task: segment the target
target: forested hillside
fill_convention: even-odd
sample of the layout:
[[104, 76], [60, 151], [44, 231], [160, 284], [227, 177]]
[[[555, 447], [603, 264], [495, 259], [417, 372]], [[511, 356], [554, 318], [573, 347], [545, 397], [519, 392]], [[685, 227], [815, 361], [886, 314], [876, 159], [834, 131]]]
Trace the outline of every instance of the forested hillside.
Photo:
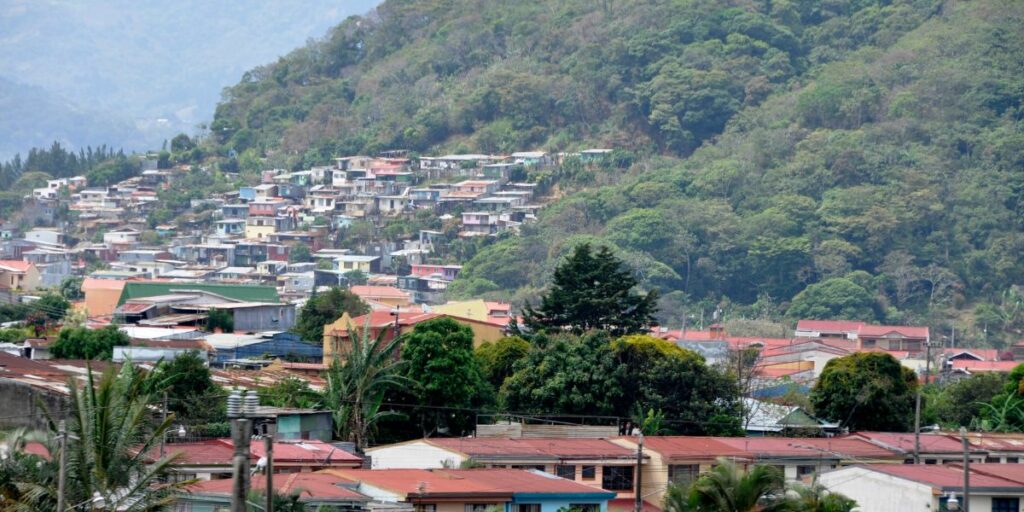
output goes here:
[[337, 155], [398, 148], [426, 151], [443, 147], [454, 150], [500, 152], [535, 147], [562, 149], [595, 144], [685, 154], [722, 130], [729, 118], [746, 106], [756, 105], [812, 66], [840, 58], [861, 45], [886, 45], [937, 11], [937, 0], [829, 2], [806, 0], [767, 3], [723, 0], [702, 2], [554, 0], [515, 2], [496, 0], [388, 0], [368, 17], [350, 18], [322, 39], [294, 52], [286, 58], [246, 73], [218, 109], [212, 131], [225, 145], [240, 152], [248, 148], [283, 149], [305, 155], [306, 165]]
[[557, 262], [578, 240], [609, 244], [639, 272], [646, 286], [662, 291], [662, 318], [675, 324], [684, 312], [722, 307], [728, 316], [854, 318], [883, 322], [923, 322], [946, 331], [954, 322], [980, 343], [1016, 342], [1024, 325], [1024, 132], [1024, 4], [1007, 0], [858, 2], [603, 2], [559, 1], [518, 3], [455, 1], [383, 3], [375, 17], [348, 20], [323, 40], [246, 75], [219, 108], [213, 131], [224, 149], [291, 156], [295, 166], [322, 161], [331, 156], [395, 148], [496, 152], [535, 148], [559, 150], [593, 146], [629, 147], [642, 156], [627, 174], [582, 170], [573, 176], [576, 183], [604, 183], [569, 195], [542, 212], [541, 222], [478, 250], [452, 288], [455, 295], [491, 294], [520, 301], [535, 298]]

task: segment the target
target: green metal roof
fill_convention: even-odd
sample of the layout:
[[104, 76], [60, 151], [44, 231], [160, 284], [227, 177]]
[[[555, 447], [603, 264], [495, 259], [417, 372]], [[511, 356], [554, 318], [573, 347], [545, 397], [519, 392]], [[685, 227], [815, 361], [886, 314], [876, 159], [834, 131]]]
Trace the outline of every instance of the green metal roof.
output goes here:
[[281, 303], [276, 288], [272, 286], [198, 283], [162, 282], [138, 282], [130, 281], [125, 284], [118, 302], [119, 306], [132, 299], [171, 294], [177, 291], [190, 290], [202, 291], [245, 302], [258, 302]]

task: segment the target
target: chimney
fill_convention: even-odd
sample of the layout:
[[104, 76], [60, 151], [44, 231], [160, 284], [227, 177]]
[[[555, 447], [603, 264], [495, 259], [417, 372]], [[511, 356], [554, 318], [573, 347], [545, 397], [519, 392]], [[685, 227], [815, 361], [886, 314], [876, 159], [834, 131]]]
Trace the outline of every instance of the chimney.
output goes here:
[[709, 326], [709, 330], [711, 339], [721, 340], [725, 338], [725, 333], [724, 328], [720, 323], [716, 323]]

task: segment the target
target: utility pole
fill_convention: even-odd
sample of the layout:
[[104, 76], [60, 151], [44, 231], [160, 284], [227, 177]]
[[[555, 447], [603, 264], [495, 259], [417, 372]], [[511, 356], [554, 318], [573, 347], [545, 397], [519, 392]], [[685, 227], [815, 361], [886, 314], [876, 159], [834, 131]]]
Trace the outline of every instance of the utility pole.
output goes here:
[[243, 396], [240, 390], [234, 389], [228, 397], [227, 414], [231, 421], [234, 452], [232, 464], [233, 472], [233, 482], [230, 512], [247, 512], [247, 496], [250, 486], [250, 463], [251, 420], [247, 418], [253, 416], [258, 402], [258, 396], [255, 391], [250, 391]]
[[59, 424], [60, 443], [60, 454], [58, 484], [57, 510], [61, 511], [65, 510], [65, 488], [66, 476], [67, 454], [68, 435], [65, 421], [61, 420]]
[[915, 422], [914, 431], [915, 435], [914, 442], [914, 464], [920, 464], [920, 434], [921, 408], [923, 387], [929, 383], [930, 377], [930, 362], [931, 358], [930, 351], [931, 343], [929, 339], [925, 344], [926, 350], [926, 365], [924, 377], [924, 384], [918, 386], [916, 394], [915, 405]]
[[960, 508], [965, 512], [969, 512], [970, 508], [970, 467], [969, 446], [967, 436], [967, 432], [965, 427], [960, 427], [960, 433], [962, 438], [963, 454], [963, 506]]
[[[162, 424], [166, 424], [167, 417], [168, 413], [168, 396], [166, 390], [163, 394], [162, 407]], [[161, 435], [159, 454], [160, 459], [163, 459], [165, 455], [166, 431]]]
[[273, 495], [274, 491], [273, 482], [273, 438], [270, 434], [264, 437], [265, 454], [266, 462], [265, 468], [266, 474], [266, 488], [265, 495], [266, 499], [265, 508], [265, 512], [273, 512]]
[[642, 512], [643, 508], [642, 481], [642, 465], [644, 442], [644, 436], [641, 430], [638, 437], [638, 442], [636, 468], [635, 487], [635, 512]]

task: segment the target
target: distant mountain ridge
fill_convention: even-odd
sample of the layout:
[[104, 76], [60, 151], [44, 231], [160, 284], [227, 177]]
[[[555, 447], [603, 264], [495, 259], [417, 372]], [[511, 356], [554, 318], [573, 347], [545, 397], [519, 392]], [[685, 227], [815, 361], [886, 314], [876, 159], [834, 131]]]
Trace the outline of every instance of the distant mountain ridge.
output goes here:
[[[48, 147], [54, 139], [66, 137], [68, 145], [80, 146], [95, 142], [92, 135], [106, 134], [102, 143], [133, 149], [155, 148], [179, 131], [194, 132], [197, 124], [208, 122], [222, 89], [254, 65], [277, 57], [352, 14], [364, 13], [375, 5], [378, 0], [299, 0], [138, 2], [129, 0], [70, 2], [54, 0], [6, 0], [0, 13], [0, 75], [18, 83], [40, 87], [88, 112], [99, 112], [70, 125], [29, 118], [7, 121], [13, 112], [0, 111], [4, 122], [21, 125], [17, 132], [0, 132], [0, 147], [24, 153], [32, 146]], [[25, 96], [40, 102], [38, 91], [14, 91], [9, 84], [4, 86], [6, 98]], [[128, 122], [141, 136], [114, 127]], [[50, 100], [47, 113], [57, 108]]]

